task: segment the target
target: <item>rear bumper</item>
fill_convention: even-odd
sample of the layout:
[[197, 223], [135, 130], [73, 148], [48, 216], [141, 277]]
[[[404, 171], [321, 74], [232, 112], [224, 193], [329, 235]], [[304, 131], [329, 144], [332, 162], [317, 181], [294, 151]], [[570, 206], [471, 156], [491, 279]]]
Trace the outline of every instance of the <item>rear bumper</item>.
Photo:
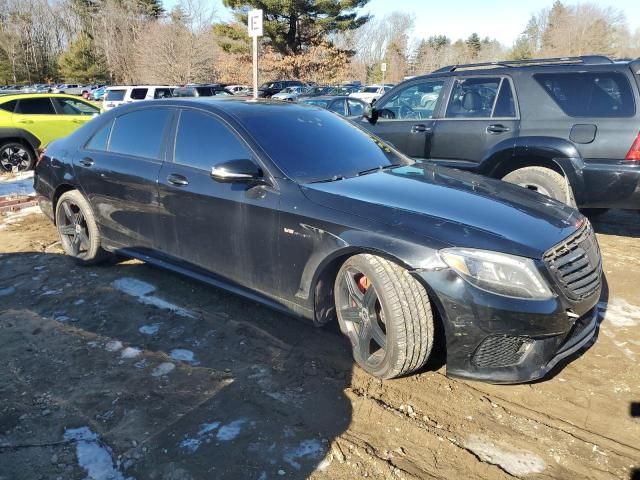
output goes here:
[[640, 161], [617, 160], [613, 161], [605, 160], [584, 160], [581, 174], [583, 183], [580, 196], [576, 190], [576, 198], [579, 207], [594, 208], [607, 208], [640, 209]]
[[[560, 295], [546, 300], [532, 300], [508, 298], [478, 289], [448, 270], [414, 273], [428, 289], [441, 317], [445, 332], [447, 349], [447, 376], [501, 384], [520, 383], [532, 381], [542, 378], [561, 361], [593, 341], [597, 333], [598, 317], [597, 303], [600, 296], [600, 288], [589, 297], [578, 302], [570, 302]], [[572, 312], [571, 316], [567, 314], [568, 309]]]

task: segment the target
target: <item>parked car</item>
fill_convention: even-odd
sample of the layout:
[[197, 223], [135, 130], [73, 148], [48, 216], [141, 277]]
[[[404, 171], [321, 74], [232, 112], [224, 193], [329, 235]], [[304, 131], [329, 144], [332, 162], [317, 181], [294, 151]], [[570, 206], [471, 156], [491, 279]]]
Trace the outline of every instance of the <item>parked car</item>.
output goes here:
[[51, 90], [51, 86], [47, 84], [32, 84], [34, 85], [29, 85], [25, 86], [20, 89], [20, 93], [49, 93]]
[[350, 85], [340, 85], [332, 88], [325, 95], [349, 95], [353, 93], [359, 92], [362, 86]]
[[363, 87], [358, 91], [349, 94], [351, 97], [358, 98], [370, 104], [374, 103], [385, 93], [392, 89], [392, 85], [371, 85]]
[[368, 104], [362, 100], [345, 96], [318, 96], [309, 98], [301, 99], [300, 102], [309, 105], [318, 106], [334, 112], [346, 117], [350, 117], [356, 119], [361, 118]]
[[[82, 265], [104, 260], [110, 251], [188, 275], [322, 325], [336, 320], [352, 344], [355, 361], [376, 378], [390, 378], [416, 371], [426, 362], [434, 348], [446, 351], [448, 375], [500, 383], [523, 382], [543, 377], [553, 366], [593, 340], [597, 330], [602, 267], [596, 238], [589, 222], [574, 208], [510, 184], [451, 169], [417, 163], [354, 124], [330, 112], [293, 103], [172, 98], [161, 102], [140, 102], [109, 111], [66, 138], [51, 143], [36, 167], [34, 185], [42, 210], [55, 222], [64, 251]], [[435, 330], [442, 328], [447, 344], [434, 346]]]
[[305, 98], [314, 97], [324, 95], [329, 95], [334, 88], [330, 86], [313, 86], [308, 88], [302, 93], [298, 96], [298, 100]]
[[143, 100], [167, 98], [171, 97], [173, 90], [178, 87], [172, 86], [159, 86], [143, 85], [141, 86], [119, 86], [107, 87], [106, 92], [103, 98], [103, 110], [106, 111], [124, 104]]
[[104, 96], [105, 96], [107, 87], [106, 86], [102, 86], [92, 90], [89, 94], [89, 99], [93, 101], [99, 101], [103, 100]]
[[239, 95], [243, 94], [248, 91], [251, 90], [251, 87], [247, 85], [229, 85], [225, 87], [223, 87], [233, 95]]
[[57, 86], [50, 91], [53, 93], [59, 93], [72, 95], [76, 95], [81, 96], [83, 93], [89, 89], [86, 86], [77, 84], [63, 84]]
[[58, 94], [8, 94], [0, 97], [0, 171], [25, 171], [31, 169], [35, 164], [37, 152], [53, 140], [67, 135], [100, 113], [100, 109], [85, 101], [73, 96]]
[[281, 91], [273, 95], [271, 98], [276, 100], [287, 101], [296, 101], [299, 95], [304, 94], [307, 88], [303, 86], [294, 86], [290, 87], [286, 87]]
[[264, 83], [258, 90], [258, 97], [263, 98], [269, 98], [279, 92], [285, 88], [292, 86], [305, 86], [301, 81], [293, 80], [281, 80], [283, 81], [268, 82]]
[[399, 85], [380, 99], [360, 124], [410, 156], [433, 163], [472, 171], [519, 185], [596, 214], [610, 208], [640, 209], [640, 93], [640, 60], [616, 62], [601, 56], [500, 62], [446, 67], [431, 74], [412, 79]]
[[233, 95], [229, 91], [218, 84], [206, 85], [190, 85], [174, 88], [172, 92], [172, 96], [179, 97], [198, 97], [221, 96], [229, 96]]

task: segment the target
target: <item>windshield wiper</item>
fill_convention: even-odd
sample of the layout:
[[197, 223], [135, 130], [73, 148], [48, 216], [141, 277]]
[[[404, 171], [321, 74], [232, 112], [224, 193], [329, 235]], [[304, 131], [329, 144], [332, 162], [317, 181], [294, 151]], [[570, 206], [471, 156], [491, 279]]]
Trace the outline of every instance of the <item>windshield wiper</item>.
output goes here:
[[346, 177], [341, 175], [337, 175], [332, 177], [331, 178], [319, 180], [311, 182], [310, 181], [311, 184], [322, 183], [326, 183], [338, 181], [345, 179]]
[[401, 166], [403, 165], [399, 163], [395, 163], [397, 164], [382, 165], [369, 169], [368, 169], [358, 172], [357, 176], [365, 175], [369, 173], [372, 173], [389, 169]]

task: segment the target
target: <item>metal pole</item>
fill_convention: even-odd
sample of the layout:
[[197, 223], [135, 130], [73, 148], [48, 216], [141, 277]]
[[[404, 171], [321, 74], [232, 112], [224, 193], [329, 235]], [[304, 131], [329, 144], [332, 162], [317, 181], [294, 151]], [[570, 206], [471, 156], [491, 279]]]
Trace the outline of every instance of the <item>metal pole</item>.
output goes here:
[[258, 97], [258, 38], [255, 34], [253, 37], [253, 98], [255, 101]]

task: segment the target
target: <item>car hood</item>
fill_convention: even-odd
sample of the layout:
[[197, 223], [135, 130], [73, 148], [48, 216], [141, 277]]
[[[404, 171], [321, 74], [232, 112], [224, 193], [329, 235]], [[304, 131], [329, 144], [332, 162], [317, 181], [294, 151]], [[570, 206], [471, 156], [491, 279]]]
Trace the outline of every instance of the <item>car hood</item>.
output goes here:
[[578, 211], [564, 204], [514, 185], [469, 173], [446, 168], [415, 164], [331, 182], [306, 184], [302, 192], [312, 201], [323, 206], [380, 222], [399, 229], [407, 229], [432, 240], [431, 244], [437, 247], [452, 246], [492, 250], [539, 259], [543, 253], [572, 234], [584, 220]]

